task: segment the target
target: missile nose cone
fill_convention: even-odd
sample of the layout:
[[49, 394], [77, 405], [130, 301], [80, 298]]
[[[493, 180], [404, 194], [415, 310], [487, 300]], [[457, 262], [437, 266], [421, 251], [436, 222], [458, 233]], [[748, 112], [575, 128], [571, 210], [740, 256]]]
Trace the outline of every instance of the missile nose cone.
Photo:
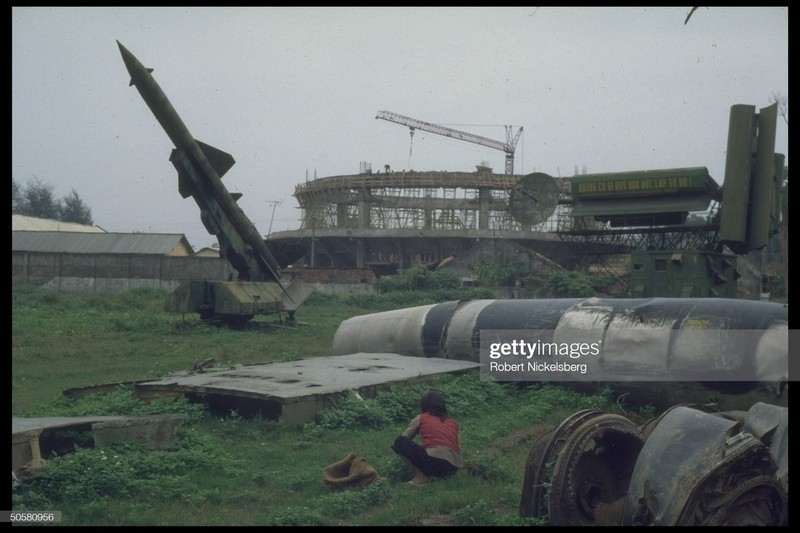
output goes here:
[[133, 75], [134, 70], [139, 62], [131, 52], [126, 48], [118, 41], [117, 42], [118, 46], [124, 62], [129, 73], [129, 74]]
[[145, 68], [139, 60], [126, 48], [117, 40], [117, 43], [127, 70], [131, 78], [130, 86], [136, 85], [136, 82], [143, 80], [146, 75], [153, 71], [150, 69]]
[[117, 40], [118, 47], [124, 60], [127, 62], [126, 58], [129, 56], [132, 57], [132, 55], [128, 49]]

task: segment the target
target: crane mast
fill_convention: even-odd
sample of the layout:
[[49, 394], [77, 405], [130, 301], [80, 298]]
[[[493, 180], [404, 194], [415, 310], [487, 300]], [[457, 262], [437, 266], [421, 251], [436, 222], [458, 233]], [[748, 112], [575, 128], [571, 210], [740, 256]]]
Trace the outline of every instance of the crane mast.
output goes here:
[[456, 139], [463, 140], [505, 152], [505, 174], [509, 175], [513, 174], [515, 148], [523, 130], [521, 126], [512, 140], [512, 130], [511, 126], [505, 126], [507, 142], [498, 141], [481, 136], [422, 121], [391, 112], [387, 111], [379, 111], [376, 118], [385, 120], [408, 126], [410, 127], [412, 132], [417, 129]]

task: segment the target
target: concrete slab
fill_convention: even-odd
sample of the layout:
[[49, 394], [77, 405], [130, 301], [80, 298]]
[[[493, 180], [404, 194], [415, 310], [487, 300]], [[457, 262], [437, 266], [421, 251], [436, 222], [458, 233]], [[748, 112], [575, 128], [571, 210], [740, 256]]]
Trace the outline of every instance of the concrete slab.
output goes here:
[[20, 434], [29, 433], [40, 433], [45, 430], [56, 429], [73, 429], [77, 426], [90, 425], [97, 422], [104, 422], [120, 420], [131, 417], [119, 416], [91, 416], [69, 417], [52, 417], [30, 418], [16, 417], [12, 416], [12, 437]]
[[95, 446], [100, 448], [122, 440], [135, 440], [143, 442], [151, 449], [164, 449], [174, 445], [177, 440], [177, 430], [189, 416], [184, 414], [171, 414], [135, 417], [125, 416], [42, 417], [38, 418], [12, 417], [12, 472], [19, 478], [30, 477], [36, 475], [45, 468], [46, 462], [44, 458], [57, 449], [59, 454], [72, 451], [74, 446], [74, 436], [58, 432], [92, 433]]
[[193, 372], [160, 380], [141, 382], [135, 385], [136, 395], [143, 399], [187, 393], [208, 397], [227, 398], [231, 407], [247, 405], [243, 400], [254, 400], [263, 416], [289, 422], [301, 422], [311, 419], [317, 411], [335, 405], [336, 396], [351, 391], [368, 394], [394, 383], [419, 381], [444, 373], [463, 372], [480, 366], [478, 362], [405, 356], [391, 353], [366, 353], [362, 352], [338, 356], [321, 357], [288, 362], [247, 365], [227, 370]]

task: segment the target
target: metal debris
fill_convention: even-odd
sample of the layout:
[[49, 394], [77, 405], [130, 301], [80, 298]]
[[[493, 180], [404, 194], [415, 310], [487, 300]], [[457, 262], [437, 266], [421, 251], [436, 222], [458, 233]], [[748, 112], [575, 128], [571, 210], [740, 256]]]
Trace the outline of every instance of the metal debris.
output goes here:
[[520, 516], [546, 518], [551, 525], [698, 526], [771, 526], [788, 524], [788, 408], [759, 402], [746, 411], [708, 412], [708, 406], [676, 405], [636, 429], [631, 421], [619, 415], [590, 410], [577, 412], [535, 442], [526, 464], [520, 510]]

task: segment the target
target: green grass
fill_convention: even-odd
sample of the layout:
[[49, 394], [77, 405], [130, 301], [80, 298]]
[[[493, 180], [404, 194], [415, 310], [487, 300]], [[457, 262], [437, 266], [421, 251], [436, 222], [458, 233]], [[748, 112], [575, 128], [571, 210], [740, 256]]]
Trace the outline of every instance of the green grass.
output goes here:
[[[234, 412], [217, 416], [185, 401], [137, 403], [130, 386], [76, 400], [63, 397], [63, 389], [99, 384], [157, 378], [192, 367], [193, 363], [213, 357], [220, 365], [258, 363], [328, 355], [334, 334], [341, 320], [380, 309], [359, 307], [350, 300], [315, 295], [298, 312], [298, 328], [272, 327], [276, 319], [264, 316], [248, 327], [234, 329], [206, 324], [194, 317], [169, 315], [163, 311], [164, 291], [138, 290], [112, 294], [66, 294], [18, 286], [12, 296], [12, 414], [19, 416], [61, 416], [182, 412], [191, 414], [174, 449], [153, 452], [128, 443], [97, 450], [90, 446], [48, 459], [47, 475], [21, 484], [11, 492], [13, 510], [60, 510], [64, 525], [537, 525], [536, 521], [519, 519], [518, 512], [525, 462], [535, 440], [577, 410], [587, 408], [614, 410], [611, 391], [588, 396], [547, 384], [528, 387], [481, 380], [477, 373], [440, 377], [428, 384], [395, 385], [363, 401], [348, 399], [338, 402], [338, 409], [320, 412], [313, 422], [294, 426], [262, 419], [247, 419]], [[460, 422], [467, 466], [454, 477], [415, 488], [403, 484], [412, 474], [388, 447], [417, 410], [419, 395], [431, 385], [444, 392], [452, 415]], [[362, 490], [334, 491], [321, 485], [322, 469], [353, 451], [367, 460], [384, 479]], [[391, 299], [382, 298], [378, 307], [393, 306]]]
[[289, 360], [330, 355], [331, 339], [341, 321], [356, 314], [369, 312], [345, 305], [333, 306], [323, 301], [322, 305], [305, 304], [296, 316], [302, 324], [295, 328], [279, 327], [276, 316], [261, 317], [244, 327], [237, 329], [202, 322], [196, 315], [169, 314], [164, 312], [165, 291], [139, 289], [118, 293], [65, 294], [28, 287], [13, 288], [12, 317], [12, 414], [30, 414], [64, 389], [124, 381], [160, 378], [177, 371], [191, 369], [196, 362], [214, 358], [219, 366]]

